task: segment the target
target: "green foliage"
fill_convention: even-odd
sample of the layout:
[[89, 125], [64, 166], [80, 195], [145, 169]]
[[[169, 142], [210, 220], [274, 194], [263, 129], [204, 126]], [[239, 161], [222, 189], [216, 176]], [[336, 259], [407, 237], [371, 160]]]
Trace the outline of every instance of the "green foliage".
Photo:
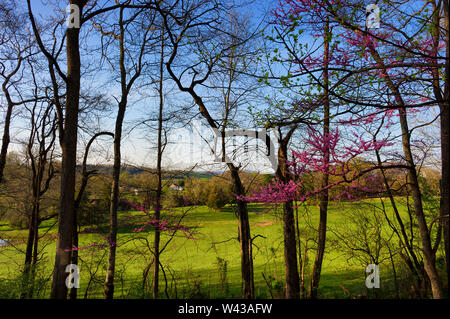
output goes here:
[[217, 261], [216, 263], [217, 267], [219, 284], [222, 291], [226, 295], [228, 295], [229, 291], [229, 287], [227, 274], [228, 270], [228, 262], [225, 258], [216, 257]]
[[185, 205], [185, 202], [183, 198], [182, 192], [178, 191], [169, 190], [164, 194], [163, 201], [163, 206], [166, 207], [181, 207]]
[[0, 299], [18, 299], [22, 295], [27, 298], [47, 298], [51, 283], [49, 279], [48, 273], [45, 272], [45, 263], [49, 262], [48, 258], [44, 258], [30, 269], [30, 273], [35, 275], [29, 276], [24, 274], [21, 267], [14, 272], [19, 274], [8, 278], [4, 278], [0, 277]]
[[206, 205], [210, 208], [217, 210], [223, 207], [234, 199], [231, 189], [231, 184], [228, 176], [223, 176], [219, 177], [217, 176], [209, 179], [189, 179], [185, 181], [185, 189], [183, 193], [189, 203], [193, 205]]
[[425, 216], [433, 219], [439, 216], [440, 212], [440, 189], [439, 184], [440, 176], [433, 176], [426, 178], [423, 176], [419, 176], [418, 178], [422, 196], [422, 200]]
[[[186, 217], [185, 224], [198, 228], [195, 242], [177, 235], [169, 245], [161, 261], [164, 266], [168, 283], [168, 293], [171, 298], [241, 298], [240, 247], [236, 238], [237, 222], [231, 207], [225, 206], [220, 213], [216, 213], [204, 206], [197, 206]], [[281, 209], [268, 214], [255, 214], [254, 211], [264, 211], [266, 207], [256, 204], [249, 204], [249, 216], [252, 232], [267, 237], [256, 239], [254, 253], [255, 290], [257, 298], [270, 298], [269, 288], [261, 274], [264, 273], [271, 286], [273, 298], [283, 297], [284, 279], [284, 263], [282, 229], [282, 222], [276, 218]], [[346, 226], [353, 227], [343, 215], [352, 215], [359, 203], [335, 203], [329, 206], [328, 223], [330, 229], [326, 263], [324, 263], [319, 294], [320, 298], [345, 298], [349, 295], [343, 292], [342, 286], [349, 290], [352, 296], [365, 295], [364, 284], [364, 268], [353, 258], [335, 249], [333, 242], [337, 239], [335, 232]], [[148, 251], [145, 243], [138, 240], [124, 242], [134, 235], [130, 228], [120, 227], [119, 232], [119, 241], [123, 243], [117, 256], [116, 269], [124, 268], [123, 281], [118, 278], [115, 298], [142, 298], [142, 271], [148, 264]], [[87, 298], [102, 298], [103, 294], [104, 268], [101, 263], [106, 259], [105, 250], [94, 251], [86, 250], [79, 252], [84, 262], [80, 262], [81, 278], [79, 298], [83, 297], [92, 276], [92, 281], [88, 290]], [[17, 271], [15, 265], [23, 263], [23, 255], [11, 247], [2, 247], [0, 257], [0, 297], [9, 298], [16, 298], [19, 281], [13, 282]], [[310, 225], [317, 225], [319, 216], [317, 207], [310, 205], [308, 213], [299, 211], [303, 254], [306, 238], [314, 238], [316, 232]], [[379, 296], [389, 298], [395, 297], [392, 275], [392, 268], [387, 260], [381, 263], [382, 285]], [[402, 297], [408, 298], [412, 280], [400, 257], [396, 255], [395, 260], [399, 285]], [[19, 243], [27, 234], [27, 230], [11, 230], [6, 223], [0, 223], [0, 238], [12, 239], [19, 249], [25, 246]], [[100, 239], [99, 235], [80, 233], [80, 245], [86, 246]], [[39, 274], [43, 280], [51, 277], [53, 265], [47, 261]], [[308, 240], [308, 259], [314, 262], [315, 244], [313, 240]], [[56, 248], [53, 241], [42, 251], [51, 259]], [[406, 205], [398, 197], [400, 214], [408, 220]], [[445, 273], [445, 265], [442, 258], [442, 250], [437, 251], [438, 266]], [[119, 218], [142, 214], [132, 211], [119, 211]], [[43, 234], [47, 227], [54, 224], [54, 220], [50, 220], [41, 225], [40, 233]], [[165, 298], [165, 279], [161, 273], [161, 298]], [[221, 288], [221, 278], [226, 279], [228, 286], [228, 295]], [[309, 286], [309, 275], [312, 267], [307, 267], [305, 286]], [[43, 298], [48, 298], [48, 288], [38, 294]], [[379, 208], [379, 200], [365, 200]], [[388, 214], [392, 214], [392, 207], [385, 201]], [[395, 253], [396, 241], [393, 237], [390, 242]], [[389, 230], [389, 226], [385, 223], [382, 234]], [[48, 235], [52, 236], [56, 230], [52, 229]], [[223, 263], [218, 262], [217, 255], [222, 259]], [[175, 214], [182, 209], [173, 209]], [[210, 248], [214, 242], [216, 250]], [[226, 278], [224, 271], [226, 262]], [[445, 274], [442, 278], [446, 282]]]
[[22, 282], [20, 278], [0, 278], [0, 299], [15, 299], [19, 298], [20, 294], [21, 281]]
[[225, 206], [227, 204], [228, 200], [227, 196], [226, 195], [223, 190], [216, 186], [212, 186], [214, 187], [210, 189], [206, 204], [208, 207], [214, 210], [218, 210]]
[[107, 222], [109, 218], [110, 200], [105, 193], [98, 195], [87, 193], [85, 193], [82, 199], [78, 213], [77, 220], [79, 226], [98, 226]]
[[193, 205], [206, 205], [206, 200], [208, 196], [209, 190], [208, 183], [210, 182], [206, 179], [188, 179], [185, 183], [185, 189], [184, 194], [189, 202]]
[[29, 222], [27, 217], [19, 214], [14, 214], [10, 216], [8, 220], [9, 224], [10, 227], [16, 229], [27, 229], [28, 227]]

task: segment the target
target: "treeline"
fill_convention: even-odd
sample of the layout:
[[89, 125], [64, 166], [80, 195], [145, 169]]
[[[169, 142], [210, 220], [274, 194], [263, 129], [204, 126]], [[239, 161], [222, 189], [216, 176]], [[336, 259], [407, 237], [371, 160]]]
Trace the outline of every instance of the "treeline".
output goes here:
[[[187, 172], [185, 177], [181, 171], [165, 171], [163, 181], [163, 206], [167, 208], [175, 207], [204, 205], [214, 210], [219, 210], [228, 204], [234, 203], [235, 197], [232, 191], [232, 181], [229, 172], [219, 173], [205, 173]], [[27, 159], [18, 153], [10, 153], [7, 159], [4, 184], [8, 189], [8, 193], [0, 198], [0, 219], [8, 222], [11, 227], [21, 229], [28, 229], [30, 207], [31, 203], [25, 199], [32, 193], [30, 181], [31, 168], [27, 163]], [[97, 171], [96, 176], [92, 177], [84, 192], [80, 205], [80, 212], [78, 222], [80, 226], [91, 226], [104, 224], [108, 222], [108, 214], [110, 207], [110, 196], [111, 180], [110, 169], [102, 165], [98, 165], [89, 167]], [[124, 199], [151, 209], [155, 202], [155, 193], [157, 178], [151, 168], [133, 168], [124, 170], [121, 174], [120, 197], [120, 210], [133, 210], [134, 208], [124, 203]], [[349, 198], [340, 196], [348, 185], [343, 184], [330, 190], [330, 201], [349, 201], [356, 199], [387, 197], [380, 171], [374, 171], [370, 178], [359, 182], [359, 185], [368, 189], [357, 188], [349, 191]], [[57, 172], [51, 184], [51, 190], [43, 197], [40, 209], [42, 221], [57, 217], [58, 205], [58, 191], [57, 186], [59, 175]], [[439, 193], [440, 174], [436, 170], [426, 167], [421, 169], [420, 181], [422, 190], [428, 195], [438, 197]], [[241, 172], [242, 181], [247, 193], [251, 193], [272, 183], [275, 177], [273, 174], [265, 174]], [[386, 178], [388, 182], [392, 187], [392, 195], [404, 197], [408, 195], [408, 190], [404, 187], [407, 178], [405, 169], [388, 170]], [[308, 192], [318, 188], [317, 173], [303, 174], [302, 193]], [[318, 195], [308, 198], [307, 204], [312, 205], [318, 205]], [[370, 167], [370, 163], [364, 164], [360, 162], [356, 164], [359, 170]], [[81, 166], [77, 173], [81, 179]]]

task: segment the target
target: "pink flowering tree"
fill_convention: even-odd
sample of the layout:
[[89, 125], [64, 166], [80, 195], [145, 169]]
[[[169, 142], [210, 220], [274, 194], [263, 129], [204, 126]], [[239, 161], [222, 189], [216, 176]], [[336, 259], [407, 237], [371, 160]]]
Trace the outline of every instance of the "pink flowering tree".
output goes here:
[[[294, 178], [286, 182], [276, 179], [273, 183], [263, 187], [249, 195], [240, 197], [242, 199], [251, 202], [258, 202], [270, 205], [273, 204], [278, 205], [290, 201], [296, 201], [302, 203], [326, 189], [330, 189], [339, 185], [345, 184], [345, 189], [333, 198], [338, 199], [344, 197], [349, 200], [359, 199], [352, 197], [350, 189], [358, 189], [368, 192], [378, 192], [382, 190], [373, 188], [365, 184], [361, 186], [359, 183], [365, 175], [379, 168], [378, 164], [368, 168], [360, 170], [352, 163], [357, 159], [379, 150], [383, 147], [392, 145], [385, 140], [377, 141], [376, 139], [370, 140], [364, 140], [362, 137], [355, 134], [355, 139], [349, 143], [341, 138], [338, 128], [331, 132], [326, 137], [312, 127], [308, 127], [308, 137], [304, 141], [305, 144], [309, 145], [309, 149], [299, 152], [292, 150], [291, 155], [291, 159], [288, 163], [290, 172]], [[318, 173], [326, 173], [331, 176], [333, 176], [335, 181], [322, 188], [318, 188], [310, 191], [302, 191], [302, 186], [304, 182], [303, 176], [307, 174], [316, 174]], [[323, 161], [323, 153], [329, 151], [331, 156], [331, 161]], [[402, 165], [390, 165], [389, 168], [400, 167], [405, 167]]]
[[[350, 124], [371, 123], [377, 115], [390, 119], [391, 131], [398, 125], [401, 132], [400, 141], [403, 151], [402, 162], [408, 169], [409, 186], [413, 199], [415, 212], [424, 251], [426, 275], [430, 280], [434, 297], [442, 298], [442, 285], [434, 263], [434, 250], [423, 211], [420, 189], [417, 177], [415, 156], [411, 149], [411, 131], [407, 119], [420, 111], [425, 118], [429, 108], [438, 106], [440, 110], [441, 128], [442, 180], [440, 224], [436, 240], [440, 239], [440, 233], [443, 228], [448, 273], [448, 221], [450, 180], [449, 173], [449, 137], [450, 117], [448, 76], [442, 77], [445, 70], [445, 60], [448, 56], [448, 8], [443, 1], [419, 1], [413, 4], [397, 1], [379, 3], [381, 14], [380, 28], [367, 28], [366, 23], [366, 2], [345, 0], [280, 0], [277, 8], [273, 11], [276, 36], [270, 37], [274, 42], [281, 45], [282, 50], [277, 49], [275, 60], [289, 66], [289, 74], [283, 78], [286, 86], [305, 85], [303, 79], [326, 93], [321, 95], [313, 91], [308, 102], [319, 107], [331, 100], [346, 107], [337, 113], [353, 115], [345, 120]], [[303, 42], [304, 30], [309, 31], [306, 36], [318, 45], [306, 47]], [[328, 50], [321, 50], [317, 48], [328, 45]], [[436, 119], [427, 118], [431, 123]]]
[[[448, 71], [448, 65], [445, 69], [445, 59], [449, 58], [448, 27], [448, 7], [442, 1], [419, 1], [412, 5], [395, 1], [379, 4], [382, 11], [381, 25], [379, 29], [364, 28], [349, 12], [355, 13], [361, 3], [356, 1], [339, 1], [339, 4], [347, 6], [345, 10], [324, 0], [326, 10], [342, 30], [345, 47], [352, 57], [358, 51], [362, 65], [357, 72], [366, 79], [376, 78], [378, 92], [386, 92], [382, 94], [376, 94], [381, 102], [376, 109], [397, 109], [401, 133], [401, 144], [404, 162], [407, 166], [408, 188], [412, 195], [415, 218], [419, 229], [424, 259], [424, 267], [419, 269], [430, 283], [433, 298], [443, 298], [442, 282], [437, 270], [435, 262], [436, 248], [440, 240], [443, 230], [448, 274], [449, 268], [448, 210], [450, 210], [449, 139], [450, 109], [448, 103], [449, 86], [448, 77], [442, 77], [443, 73]], [[441, 203], [438, 230], [434, 241], [425, 216], [422, 196], [416, 168], [419, 163], [412, 149], [413, 133], [409, 119], [414, 113], [421, 112], [422, 117], [432, 123], [435, 119], [428, 116], [430, 107], [438, 107], [440, 111], [441, 158], [442, 164]], [[360, 101], [368, 103], [372, 100], [368, 94], [364, 94]]]

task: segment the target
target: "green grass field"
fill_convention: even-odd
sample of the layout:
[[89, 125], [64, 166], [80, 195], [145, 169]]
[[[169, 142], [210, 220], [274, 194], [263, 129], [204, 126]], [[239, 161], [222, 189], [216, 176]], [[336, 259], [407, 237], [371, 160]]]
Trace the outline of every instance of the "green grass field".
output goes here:
[[[161, 258], [164, 270], [161, 274], [160, 285], [161, 297], [166, 298], [166, 291], [170, 298], [239, 298], [241, 294], [240, 265], [240, 252], [237, 238], [238, 224], [231, 207], [227, 207], [217, 212], [211, 211], [205, 206], [191, 208], [183, 223], [195, 230], [195, 239], [188, 239], [179, 232], [164, 251]], [[284, 284], [284, 270], [282, 224], [275, 210], [264, 215], [264, 208], [252, 203], [249, 207], [250, 221], [252, 236], [261, 235], [254, 239], [253, 249], [255, 289], [257, 298], [281, 298]], [[354, 209], [356, 203], [330, 204], [328, 222], [328, 244], [325, 256], [319, 292], [320, 298], [347, 298], [369, 293], [365, 287], [365, 266], [360, 262], [338, 247], [334, 231], [347, 227], [354, 227], [346, 216]], [[152, 245], [153, 234], [151, 230], [138, 233], [131, 232], [136, 227], [121, 227], [119, 231], [117, 255], [115, 298], [135, 298], [150, 297], [150, 287], [143, 288], [143, 271], [153, 258], [146, 244]], [[24, 250], [27, 230], [12, 230], [5, 221], [0, 226], [0, 238], [9, 239], [14, 246], [0, 247], [0, 298], [17, 298], [18, 282], [17, 277], [22, 267], [24, 256], [19, 250]], [[102, 298], [103, 284], [107, 254], [107, 249], [87, 249], [80, 251], [80, 281], [79, 298]], [[47, 298], [49, 294], [51, 275], [54, 260], [56, 227], [54, 219], [43, 223], [40, 228], [40, 235], [46, 234], [40, 241], [43, 257], [39, 263], [38, 276], [40, 284], [37, 297]], [[381, 288], [377, 290], [377, 295], [386, 298], [395, 298], [390, 260], [385, 260], [380, 265]], [[308, 224], [316, 227], [318, 220], [318, 208], [309, 205], [307, 216], [303, 207], [299, 209], [301, 235], [303, 244], [305, 235], [312, 233]], [[105, 242], [99, 234], [81, 233], [79, 246]], [[314, 250], [310, 250], [305, 275], [307, 289], [314, 256]], [[145, 220], [141, 212], [119, 212], [119, 218], [131, 216]], [[162, 245], [170, 238], [168, 234], [162, 233]], [[402, 266], [397, 262], [397, 274], [402, 274]], [[314, 242], [309, 240], [309, 247], [314, 248]], [[148, 277], [151, 284], [151, 270]], [[177, 214], [181, 214], [181, 209], [177, 209]]]

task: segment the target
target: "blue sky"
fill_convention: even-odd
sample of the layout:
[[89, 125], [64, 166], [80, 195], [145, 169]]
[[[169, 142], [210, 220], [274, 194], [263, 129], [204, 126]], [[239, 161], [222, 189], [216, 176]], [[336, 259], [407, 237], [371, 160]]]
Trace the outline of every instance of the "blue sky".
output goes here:
[[[128, 124], [141, 120], [151, 112], [157, 110], [158, 104], [158, 99], [149, 97], [144, 100], [136, 102], [131, 99], [125, 116], [124, 137], [122, 144], [122, 154], [123, 162], [138, 165], [155, 166], [155, 139], [148, 138], [148, 130], [140, 128], [129, 129], [134, 126]], [[165, 162], [167, 166], [173, 168], [188, 167], [200, 162], [209, 164], [212, 160], [210, 149], [212, 142], [213, 131], [203, 133], [210, 139], [210, 145], [193, 137], [189, 130], [181, 129], [176, 129], [169, 132], [168, 139], [174, 143], [168, 146], [165, 155]], [[114, 131], [114, 118], [117, 107], [113, 97], [120, 98], [120, 85], [111, 80], [111, 76], [107, 70], [96, 75], [95, 79], [82, 79], [82, 85], [108, 85], [107, 95], [112, 104], [113, 112], [111, 118], [103, 118], [97, 130]], [[110, 138], [104, 138], [98, 145], [94, 145], [90, 158], [90, 163], [112, 163], [112, 144]], [[64, 14], [66, 1], [58, 2], [59, 8], [55, 8], [40, 0], [32, 0], [31, 5], [35, 17], [38, 22], [43, 18], [54, 15], [56, 9], [60, 14]], [[254, 1], [248, 6], [242, 8], [242, 12], [253, 19], [253, 23], [259, 23], [268, 9], [273, 5], [273, 1], [265, 0]], [[11, 150], [20, 151], [22, 147], [14, 142], [27, 136], [27, 123], [17, 118], [12, 126], [16, 133], [16, 139], [12, 141]], [[182, 94], [175, 91], [167, 97], [166, 104], [178, 105], [192, 102], [190, 95]], [[88, 42], [94, 46], [98, 44], [98, 36], [91, 33]], [[205, 165], [209, 169], [218, 169], [224, 165]], [[262, 163], [257, 161], [253, 170], [264, 164], [264, 159]], [[187, 146], [193, 139], [195, 146]], [[26, 0], [22, 4], [26, 10]], [[83, 147], [81, 139], [79, 149]], [[65, 68], [62, 62], [60, 67]], [[100, 151], [96, 153], [96, 147]], [[151, 88], [147, 90], [155, 90]]]
[[[149, 137], [148, 130], [138, 128], [131, 130], [129, 124], [141, 120], [157, 109], [158, 105], [158, 99], [149, 97], [141, 101], [131, 100], [125, 118], [124, 135], [122, 151], [123, 162], [136, 165], [155, 166], [155, 140], [154, 135]], [[198, 162], [209, 163], [214, 161], [206, 142], [196, 139], [188, 129], [175, 129], [169, 132], [169, 140], [174, 142], [167, 147], [164, 164], [168, 167], [175, 168], [188, 167]], [[120, 98], [119, 84], [112, 81], [111, 74], [107, 71], [99, 73], [95, 79], [83, 79], [84, 86], [106, 85], [108, 97], [112, 102], [113, 113], [111, 118], [102, 118], [97, 130], [104, 130], [113, 131], [116, 106], [113, 97]], [[279, 2], [275, 0], [260, 0], [254, 2], [242, 9], [243, 13], [251, 17], [253, 23], [258, 23], [269, 9]], [[96, 145], [97, 152], [92, 152], [90, 163], [112, 163], [112, 144], [110, 138], [105, 138], [100, 144]], [[176, 89], [167, 96], [166, 104], [177, 105], [183, 105], [192, 103], [191, 97], [186, 94], [180, 94]], [[32, 0], [32, 7], [36, 17], [40, 14], [44, 16], [53, 14], [54, 10], [40, 0]], [[259, 160], [252, 160], [253, 166], [248, 168], [253, 170], [270, 166], [269, 162], [263, 158]], [[18, 122], [13, 124], [19, 137], [26, 132], [26, 124]], [[88, 41], [90, 45], [97, 46], [98, 36], [91, 33]], [[204, 165], [209, 169], [216, 170], [224, 165]], [[60, 1], [60, 9], [63, 14], [67, 1]], [[205, 134], [212, 143], [213, 131]], [[312, 41], [312, 37], [303, 37], [303, 41], [308, 42]], [[12, 145], [11, 149], [19, 149], [17, 145]], [[80, 142], [80, 150], [82, 147], [83, 142]], [[191, 141], [194, 141], [194, 146]]]

